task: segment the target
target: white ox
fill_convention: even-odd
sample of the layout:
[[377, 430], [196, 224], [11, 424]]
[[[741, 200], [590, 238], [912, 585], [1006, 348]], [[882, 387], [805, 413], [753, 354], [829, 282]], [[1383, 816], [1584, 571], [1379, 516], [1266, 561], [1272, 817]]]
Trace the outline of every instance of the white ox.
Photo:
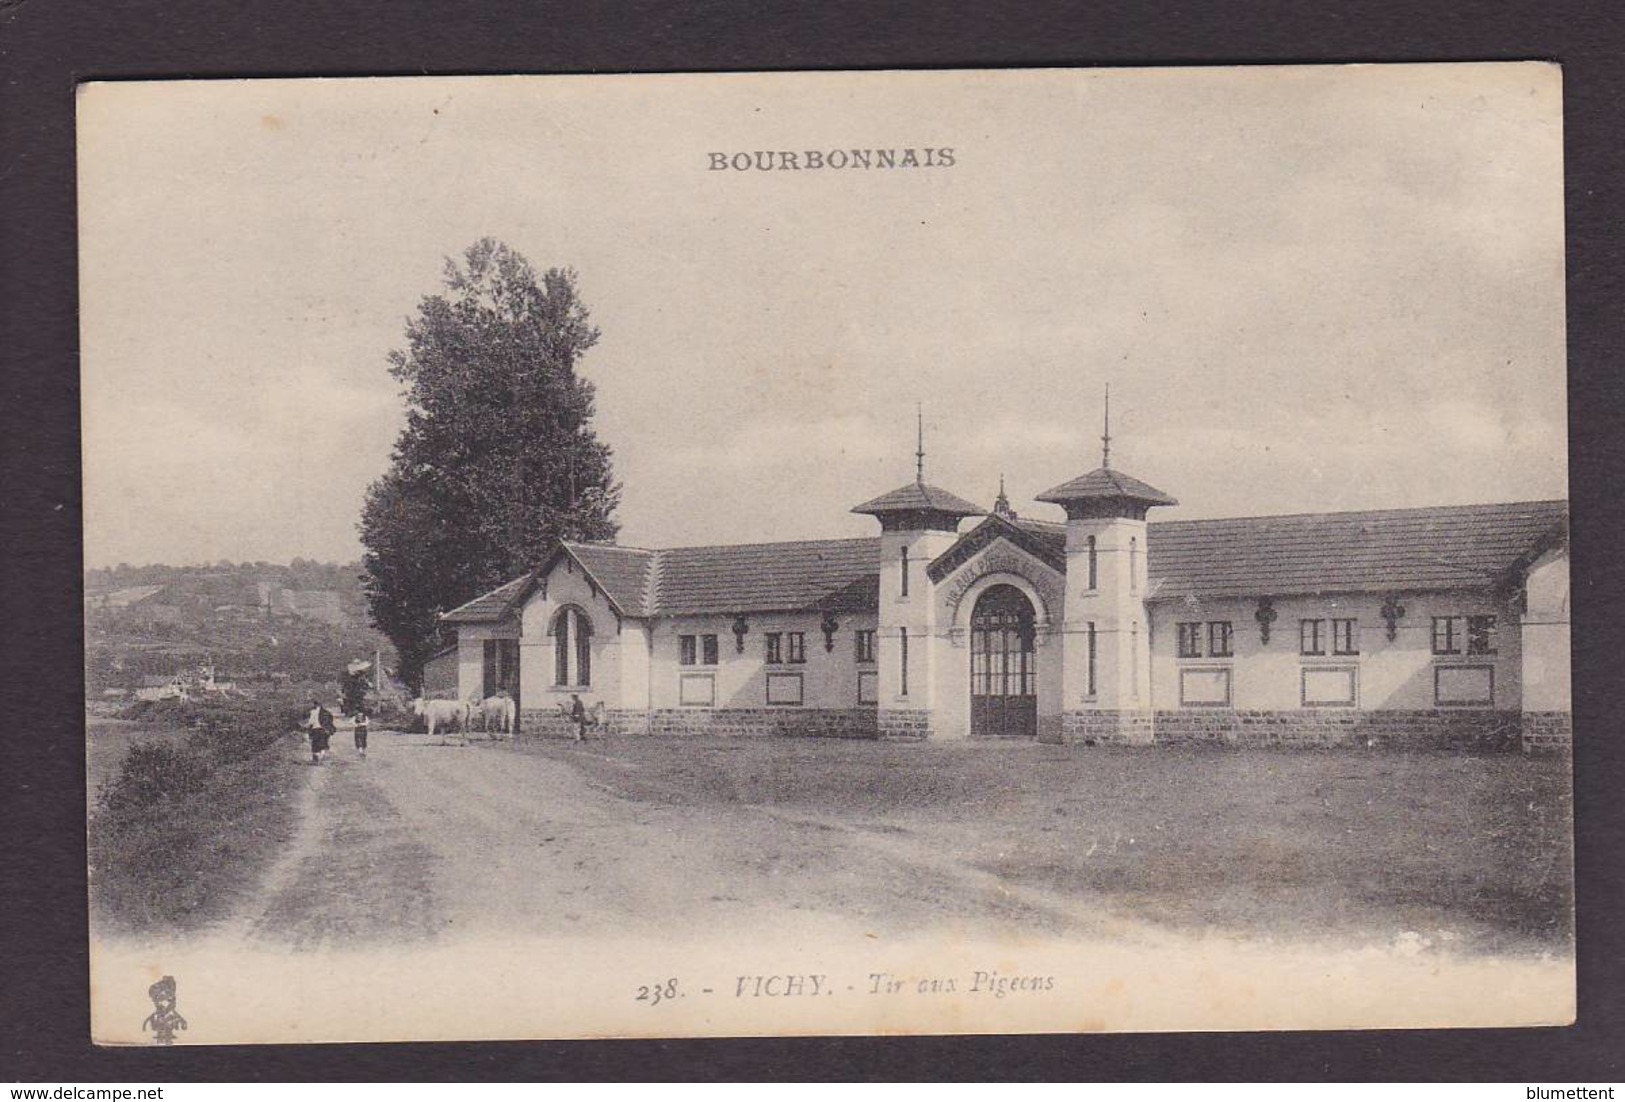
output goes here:
[[429, 736], [433, 736], [439, 728], [456, 726], [465, 737], [471, 724], [471, 708], [467, 702], [456, 700], [426, 699], [419, 697], [412, 701], [412, 707], [414, 714], [425, 719]]
[[481, 700], [476, 696], [470, 700], [471, 713], [479, 717], [482, 731], [489, 733], [493, 728], [505, 735], [512, 735], [515, 727], [517, 707], [513, 698], [505, 693], [499, 693]]

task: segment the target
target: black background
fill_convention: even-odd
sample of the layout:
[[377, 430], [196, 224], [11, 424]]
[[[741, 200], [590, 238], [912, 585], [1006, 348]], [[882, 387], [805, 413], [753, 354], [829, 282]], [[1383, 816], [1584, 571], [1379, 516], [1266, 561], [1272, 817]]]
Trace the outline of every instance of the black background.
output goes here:
[[[1545, 1083], [1619, 1080], [1625, 1044], [1621, 930], [1625, 926], [1622, 731], [1611, 710], [1621, 691], [1620, 523], [1622, 379], [1618, 368], [1625, 303], [1621, 272], [1622, 21], [1615, 3], [1183, 3], [1164, 1], [1072, 4], [986, 1], [968, 5], [826, 3], [427, 3], [420, 0], [262, 4], [0, 0], [0, 343], [3, 480], [3, 696], [10, 716], [0, 728], [3, 800], [0, 1078], [22, 1082], [286, 1080], [913, 1079], [1170, 1080], [1502, 1080]], [[1564, 64], [1573, 547], [1580, 994], [1576, 1027], [1534, 1030], [699, 1041], [98, 1049], [88, 1043], [85, 870], [73, 86], [85, 79], [335, 75], [444, 74], [1533, 59]]]

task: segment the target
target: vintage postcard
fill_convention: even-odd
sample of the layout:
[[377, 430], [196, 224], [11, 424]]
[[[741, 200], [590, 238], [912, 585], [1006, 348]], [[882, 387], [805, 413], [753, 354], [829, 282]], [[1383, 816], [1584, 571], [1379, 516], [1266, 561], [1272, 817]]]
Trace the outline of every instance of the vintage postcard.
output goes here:
[[1475, 1027], [1569, 1023], [1574, 1011], [1561, 71], [1546, 63], [91, 83], [78, 96], [93, 1038], [103, 1045], [466, 1039]]

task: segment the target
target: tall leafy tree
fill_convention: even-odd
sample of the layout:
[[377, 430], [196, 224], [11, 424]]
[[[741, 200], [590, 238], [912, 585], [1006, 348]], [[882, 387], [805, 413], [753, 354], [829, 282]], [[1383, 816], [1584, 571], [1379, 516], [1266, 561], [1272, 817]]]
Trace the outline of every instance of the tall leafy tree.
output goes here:
[[535, 567], [555, 539], [613, 540], [620, 488], [612, 477], [611, 452], [591, 430], [595, 387], [577, 374], [578, 362], [600, 337], [577, 293], [575, 271], [553, 268], [539, 275], [525, 258], [502, 243], [483, 238], [445, 266], [443, 293], [425, 297], [406, 328], [406, 348], [390, 353], [390, 373], [403, 384], [408, 417], [386, 474], [369, 488], [361, 520], [366, 590], [374, 624], [396, 644], [406, 681], [417, 683], [424, 662], [442, 642], [436, 615]]

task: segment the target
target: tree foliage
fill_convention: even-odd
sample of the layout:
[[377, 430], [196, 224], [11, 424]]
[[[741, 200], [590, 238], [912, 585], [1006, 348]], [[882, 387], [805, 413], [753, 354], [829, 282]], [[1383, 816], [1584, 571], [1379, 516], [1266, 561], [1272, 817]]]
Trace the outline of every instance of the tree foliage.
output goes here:
[[447, 259], [443, 293], [426, 297], [406, 328], [406, 348], [390, 354], [390, 372], [404, 387], [408, 421], [395, 447], [391, 468], [368, 491], [361, 523], [366, 588], [374, 624], [395, 643], [407, 681], [416, 683], [423, 663], [441, 643], [436, 616], [533, 568], [556, 539], [612, 540], [620, 488], [612, 478], [611, 452], [591, 431], [595, 387], [577, 374], [578, 362], [600, 337], [577, 293], [574, 271], [554, 268], [538, 275], [525, 258], [502, 243], [485, 238], [467, 249], [460, 263]]

